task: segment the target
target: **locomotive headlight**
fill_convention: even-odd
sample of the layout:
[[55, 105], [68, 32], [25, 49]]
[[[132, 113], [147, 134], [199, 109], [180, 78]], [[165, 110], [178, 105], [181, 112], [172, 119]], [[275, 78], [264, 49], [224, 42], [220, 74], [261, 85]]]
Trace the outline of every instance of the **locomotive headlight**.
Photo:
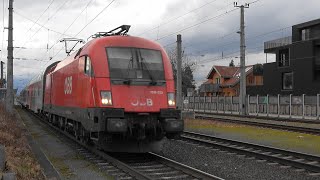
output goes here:
[[175, 106], [175, 94], [173, 93], [169, 93], [167, 94], [168, 98], [168, 105], [171, 106]]
[[112, 96], [110, 91], [102, 91], [100, 92], [101, 98], [101, 103], [104, 105], [112, 105]]

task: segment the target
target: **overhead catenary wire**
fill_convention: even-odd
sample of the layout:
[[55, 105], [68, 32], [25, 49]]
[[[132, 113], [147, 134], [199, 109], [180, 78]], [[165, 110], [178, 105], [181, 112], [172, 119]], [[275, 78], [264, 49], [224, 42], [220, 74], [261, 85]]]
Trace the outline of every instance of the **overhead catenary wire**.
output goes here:
[[143, 33], [140, 33], [136, 36], [140, 36], [149, 32], [157, 29], [162, 26], [166, 25], [172, 22], [185, 16], [189, 14], [205, 7], [208, 5], [213, 3], [217, 1], [218, 0], [214, 0], [209, 2], [208, 2], [202, 5], [201, 6], [191, 10], [183, 14], [168, 20], [169, 21], [162, 22], [161, 25], [157, 26], [154, 27], [142, 32]]
[[[51, 47], [47, 49], [47, 52], [51, 52], [49, 51], [52, 50], [54, 46], [55, 46], [60, 42], [59, 39], [63, 37], [63, 33], [64, 35], [72, 26], [78, 19], [81, 15], [89, 6], [92, 2], [94, 0], [90, 0], [82, 10], [79, 14], [71, 23], [64, 31], [58, 39]], [[63, 47], [59, 49], [58, 52], [59, 53], [56, 53], [53, 57], [49, 58], [51, 59], [56, 56], [62, 51]], [[45, 57], [41, 58], [41, 59], [45, 59], [43, 58]]]
[[[179, 32], [182, 31], [186, 30], [187, 29], [203, 23], [218, 17], [222, 16], [231, 12], [237, 9], [233, 9], [217, 16], [212, 17], [206, 20], [202, 21], [199, 23], [197, 23], [197, 24], [190, 27], [188, 27], [184, 29], [179, 31]], [[96, 17], [91, 20], [88, 24], [77, 33], [77, 35], [81, 33], [83, 29], [95, 19], [97, 19], [95, 18], [101, 14], [101, 11]], [[63, 48], [61, 48], [52, 58], [52, 59], [56, 56], [61, 52]], [[168, 44], [163, 47], [165, 47], [175, 44], [175, 42]], [[234, 34], [232, 33], [225, 35], [225, 37], [229, 35]], [[110, 4], [109, 3], [107, 7], [106, 5], [107, 8]], [[163, 37], [159, 39], [165, 38]], [[112, 3], [114, 1], [110, 2]]]
[[[76, 33], [74, 37], [76, 37], [90, 24], [98, 17], [109, 7], [111, 6], [111, 4], [116, 0], [113, 0], [105, 6], [99, 13], [84, 26], [77, 34]], [[53, 59], [61, 52], [63, 48], [61, 48], [57, 53], [53, 55], [50, 59], [44, 66], [48, 64], [48, 62], [49, 62]]]
[[[200, 54], [206, 52], [210, 52], [210, 50], [216, 49], [218, 48], [222, 48], [227, 46], [230, 45], [237, 43], [239, 42], [235, 40], [236, 41], [231, 41], [221, 44], [218, 45], [213, 47], [197, 51], [196, 52]], [[282, 28], [270, 31], [261, 33], [262, 34], [255, 35], [251, 37], [245, 38], [248, 40], [254, 39], [266, 36], [273, 33], [277, 32], [282, 31], [291, 27], [291, 26], [287, 27], [282, 27]]]
[[165, 45], [163, 45], [163, 48], [169, 47], [176, 44], [176, 42], [173, 42], [169, 43]]
[[[224, 54], [223, 58], [221, 55], [208, 58], [195, 61], [197, 62], [197, 64], [201, 64], [208, 63], [214, 61], [224, 60], [232, 58], [238, 58], [239, 56], [240, 50], [236, 50], [229, 53]], [[250, 53], [257, 52], [262, 52], [264, 46], [262, 45], [258, 45], [260, 46], [248, 46], [246, 53], [246, 55]], [[189, 54], [189, 55], [197, 57], [201, 56], [202, 55], [193, 54]], [[254, 50], [256, 51], [251, 51]], [[224, 51], [227, 52], [229, 51]]]
[[35, 61], [48, 62], [45, 60], [38, 59], [26, 58], [14, 58], [14, 60], [25, 60], [23, 61], [30, 60]]
[[[198, 59], [197, 64], [201, 64], [208, 63], [214, 61], [219, 61], [230, 60], [230, 58], [234, 58], [237, 56], [234, 56], [240, 53], [240, 51], [238, 50], [231, 53], [225, 54], [226, 55], [222, 58], [221, 56], [218, 56], [210, 58], [199, 60]], [[252, 37], [246, 39], [252, 39], [265, 36], [276, 32], [282, 31], [286, 29], [291, 28], [291, 26], [287, 26], [289, 27], [284, 27], [274, 30], [266, 32], [256, 35], [252, 36]], [[248, 50], [256, 49], [258, 50], [253, 51], [248, 51], [245, 53], [249, 56], [253, 55], [247, 53], [262, 52], [263, 50], [264, 45], [260, 45], [252, 48], [248, 48]], [[236, 43], [235, 40], [234, 42], [230, 42], [226, 44], [222, 45], [225, 46], [234, 43]], [[297, 41], [290, 43], [293, 44], [298, 43], [304, 41], [302, 40], [298, 41]], [[299, 58], [297, 59], [311, 58], [313, 57], [301, 57], [303, 58]], [[289, 59], [292, 60], [296, 60], [294, 59]], [[218, 46], [216, 47], [220, 47], [222, 46]], [[199, 56], [201, 55], [197, 55], [195, 56]]]
[[[260, 37], [261, 37], [277, 32], [290, 28], [292, 26], [287, 26], [289, 27], [284, 27], [274, 30], [266, 32], [256, 35], [253, 36], [246, 39], [254, 39]], [[229, 42], [225, 44], [216, 46], [212, 48], [199, 51], [195, 51], [200, 55], [201, 52], [205, 52], [209, 50], [221, 47], [223, 47], [227, 46], [231, 44], [237, 43], [239, 41], [231, 41], [233, 42]], [[291, 42], [291, 44], [294, 44], [299, 43], [305, 41], [303, 40], [298, 40], [300, 41]], [[320, 33], [316, 33], [318, 34], [314, 34], [316, 35], [320, 35]], [[260, 47], [264, 47], [262, 46], [257, 46]]]
[[[206, 39], [205, 43], [206, 42], [215, 40], [222, 39], [229, 37], [231, 37], [231, 36], [236, 34], [238, 32], [236, 31], [231, 31], [231, 32], [218, 37], [216, 37], [212, 39]], [[200, 43], [204, 43], [205, 42], [201, 42], [197, 43], [186, 43], [185, 48], [191, 47], [196, 45]]]
[[[71, 0], [67, 0], [63, 2], [56, 10], [47, 20], [44, 24], [44, 25], [39, 28], [30, 38], [23, 43], [22, 47], [26, 45], [35, 35], [39, 33], [39, 32], [43, 27], [47, 23], [63, 8], [66, 3], [70, 1]], [[16, 53], [18, 54], [20, 51], [20, 50]]]
[[235, 11], [236, 10], [238, 9], [236, 8], [229, 10], [223, 13], [209, 18], [205, 20], [203, 20], [197, 23], [184, 28], [179, 30], [172, 33], [170, 33], [161, 37], [156, 40], [157, 41], [164, 39], [168, 37], [170, 37], [177, 34], [178, 33], [182, 32], [187, 30], [198, 26], [209, 21], [220, 18], [230, 13]]
[[[194, 27], [211, 20], [214, 19], [218, 18], [222, 16], [232, 12], [237, 9], [233, 9], [231, 10], [230, 10], [224, 13], [210, 18], [193, 25], [180, 30], [170, 34], [164, 36], [156, 39], [156, 41], [163, 39], [176, 34], [183, 31], [187, 30]], [[221, 37], [215, 38], [216, 39], [221, 39], [219, 38], [223, 39], [224, 38], [232, 35], [236, 33], [235, 32], [231, 32], [231, 33], [225, 35]], [[258, 2], [262, 0], [258, 0], [254, 1], [247, 4], [253, 4]], [[185, 46], [185, 48], [194, 46], [194, 44], [190, 44], [190, 45]], [[165, 47], [170, 46], [174, 43], [170, 43], [170, 44], [163, 46]], [[223, 8], [218, 11], [220, 11], [226, 8]], [[231, 3], [227, 5], [233, 4], [234, 3]], [[156, 29], [156, 28], [157, 27], [153, 28]]]
[[115, 0], [112, 0], [109, 4], [102, 9], [97, 15], [84, 26], [75, 36], [76, 37], [90, 24], [98, 17], [112, 4]]
[[47, 7], [41, 14], [37, 19], [38, 20], [34, 21], [34, 23], [32, 25], [24, 34], [27, 34], [33, 27], [40, 19], [49, 9], [55, 0], [51, 0], [51, 1]]
[[[238, 9], [236, 8], [231, 10], [225, 12], [225, 13], [215, 16], [205, 20], [193, 25], [180, 30], [175, 32], [156, 39], [157, 41], [163, 39], [181, 32], [189, 29], [194, 27], [211, 20], [213, 19], [220, 18], [220, 17], [230, 13]], [[253, 4], [258, 2], [262, 0], [256, 0], [247, 4]], [[224, 36], [226, 37], [234, 34], [234, 32], [232, 32], [226, 35]], [[190, 47], [194, 45], [189, 45], [186, 47]], [[223, 10], [224, 9], [220, 9], [219, 11]], [[221, 37], [216, 38], [218, 39]], [[235, 41], [231, 42], [234, 43], [234, 42]], [[230, 5], [229, 3], [228, 5]], [[222, 36], [221, 38], [223, 38]]]
[[[221, 56], [214, 57], [201, 60], [197, 61], [197, 63], [202, 64], [202, 63], [206, 63], [214, 61], [227, 60], [231, 58], [235, 58], [235, 56], [233, 55], [240, 53], [240, 51], [237, 51], [227, 54], [226, 55], [224, 58], [221, 58]], [[263, 51], [263, 47], [265, 46], [261, 45], [259, 46], [257, 46], [252, 48], [248, 48], [248, 50], [256, 49], [258, 50], [252, 51], [247, 51], [246, 53], [262, 52]], [[294, 58], [290, 58], [290, 62], [292, 60], [304, 59], [309, 58], [314, 58], [319, 56], [310, 56], [308, 57], [304, 57]], [[304, 41], [306, 40], [300, 40], [298, 41], [292, 42], [291, 45], [294, 44], [299, 43]], [[248, 56], [252, 55], [253, 54], [248, 54]], [[320, 34], [319, 32], [318, 34]]]
[[31, 19], [23, 15], [15, 10], [14, 13], [27, 20], [34, 23], [39, 26], [53, 32], [57, 33], [57, 34], [66, 36], [71, 37], [70, 35], [60, 32], [56, 30], [51, 29], [42, 24], [38, 23], [39, 22], [34, 21]]
[[[108, 7], [110, 6], [113, 1], [111, 1], [111, 3], [106, 6], [102, 11], [99, 11], [101, 12], [97, 14], [96, 17], [95, 17], [88, 23], [78, 32], [76, 36], [82, 32], [83, 30], [84, 29], [94, 20]], [[63, 48], [62, 48], [51, 58], [53, 58], [59, 54]], [[53, 47], [52, 45], [50, 49]], [[54, 45], [57, 44], [56, 42]], [[213, 0], [212, 2], [214, 2]], [[84, 9], [86, 9], [85, 7]]]
[[[165, 47], [168, 46], [175, 44], [175, 42], [165, 45]], [[254, 39], [254, 37], [249, 38], [251, 37], [247, 38], [248, 39], [252, 39], [250, 38]], [[265, 35], [263, 35], [258, 36], [261, 37]], [[269, 34], [271, 34], [270, 32]], [[258, 38], [257, 36], [256, 38]], [[291, 27], [291, 26], [290, 25], [290, 27]], [[238, 42], [238, 41], [237, 40], [237, 42]], [[63, 49], [63, 48], [62, 47], [62, 49]]]
[[[64, 48], [62, 48], [52, 57], [55, 57], [58, 53], [59, 55], [60, 51]], [[81, 33], [82, 29], [81, 31], [77, 34]], [[84, 29], [86, 27], [85, 25]], [[100, 13], [97, 15], [98, 16]], [[96, 17], [93, 19], [94, 20]], [[93, 21], [89, 22], [90, 23]], [[171, 44], [173, 44], [172, 42]], [[112, 2], [111, 1], [111, 3], [112, 3]], [[85, 9], [86, 9], [86, 8], [85, 7]]]
[[[63, 33], [63, 34], [67, 32], [78, 19], [81, 15], [89, 6], [92, 2], [94, 0], [90, 0], [87, 4], [82, 10], [79, 14], [71, 23], [65, 30]], [[51, 46], [48, 50], [49, 51], [57, 44], [59, 43], [59, 39], [63, 37], [61, 35], [58, 39], [58, 41], [56, 41], [56, 43]]]

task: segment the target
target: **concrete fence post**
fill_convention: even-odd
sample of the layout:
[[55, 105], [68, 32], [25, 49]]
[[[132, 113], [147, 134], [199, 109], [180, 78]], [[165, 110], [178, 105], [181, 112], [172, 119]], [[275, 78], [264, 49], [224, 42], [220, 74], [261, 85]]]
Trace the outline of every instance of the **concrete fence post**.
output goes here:
[[195, 113], [195, 96], [193, 96], [193, 110]]
[[238, 95], [238, 110], [239, 116], [241, 114], [241, 110], [239, 109], [241, 108], [240, 105], [241, 107], [240, 102], [240, 95]]
[[199, 113], [200, 109], [200, 104], [201, 106], [200, 98], [200, 94], [198, 97], [198, 109], [197, 109]]
[[316, 109], [317, 115], [317, 120], [319, 120], [320, 113], [319, 112], [319, 99], [320, 95], [318, 93], [317, 96], [317, 105]]
[[267, 100], [266, 105], [267, 106], [266, 109], [267, 117], [269, 117], [269, 96], [267, 93], [266, 99], [267, 97], [266, 102]]
[[256, 106], [256, 116], [260, 115], [259, 114], [259, 95], [257, 95]]
[[207, 106], [206, 99], [206, 94], [204, 97], [204, 110], [202, 111], [206, 112], [206, 104]]
[[292, 94], [290, 94], [289, 97], [289, 118], [293, 117], [292, 116]]
[[233, 114], [233, 96], [231, 96], [231, 114]]
[[247, 115], [250, 115], [250, 95], [248, 95], [247, 98], [247, 108], [248, 106], [247, 111]]
[[302, 119], [306, 118], [305, 117], [305, 94], [303, 94], [302, 97]]
[[280, 94], [278, 94], [277, 103], [277, 110], [278, 112], [277, 111], [278, 117], [279, 119], [280, 115]]
[[217, 95], [216, 109], [217, 114], [218, 113], [219, 107], [219, 95]]
[[224, 115], [226, 112], [226, 96], [224, 96], [224, 100], [223, 109]]
[[212, 112], [212, 105], [213, 103], [212, 102], [213, 96], [211, 96], [210, 99], [210, 112]]

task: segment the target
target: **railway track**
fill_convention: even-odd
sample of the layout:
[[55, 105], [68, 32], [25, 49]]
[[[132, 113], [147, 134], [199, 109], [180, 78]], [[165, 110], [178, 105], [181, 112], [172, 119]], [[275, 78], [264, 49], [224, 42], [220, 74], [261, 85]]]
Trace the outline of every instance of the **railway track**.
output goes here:
[[124, 162], [141, 173], [145, 174], [151, 179], [222, 179], [220, 178], [203, 172], [193, 168], [174, 161], [153, 153], [149, 153], [145, 154], [114, 154], [112, 155], [121, 161]]
[[217, 137], [198, 133], [185, 131], [181, 136], [182, 141], [190, 142], [215, 148], [233, 152], [239, 154], [257, 158], [257, 159], [266, 160], [266, 161], [294, 167], [298, 169], [302, 169], [311, 172], [316, 173], [320, 173], [320, 156], [318, 156], [302, 153], [291, 151], [265, 146], [255, 144], [251, 143], [243, 142], [227, 139]]
[[64, 131], [62, 131], [57, 127], [49, 123], [41, 117], [31, 112], [26, 111], [41, 121], [42, 126], [49, 126], [51, 131], [55, 134], [59, 136], [63, 135], [63, 137], [73, 148], [77, 150], [79, 154], [83, 156], [88, 160], [97, 165], [100, 169], [104, 171], [108, 174], [120, 180], [132, 180], [136, 179], [140, 180], [167, 179], [187, 179], [185, 180], [193, 179], [215, 179], [219, 180], [224, 179], [216, 176], [215, 176], [193, 168], [174, 161], [153, 153], [136, 154], [128, 153], [107, 153], [82, 143], [76, 140], [75, 137]]
[[287, 125], [283, 125], [268, 123], [259, 122], [242, 120], [236, 120], [225, 118], [219, 118], [215, 117], [208, 113], [196, 113], [195, 116], [203, 119], [213, 120], [226, 122], [240, 124], [255, 126], [268, 128], [284, 130], [295, 132], [305, 133], [310, 134], [320, 135], [320, 129], [311, 128], [303, 127], [291, 126]]

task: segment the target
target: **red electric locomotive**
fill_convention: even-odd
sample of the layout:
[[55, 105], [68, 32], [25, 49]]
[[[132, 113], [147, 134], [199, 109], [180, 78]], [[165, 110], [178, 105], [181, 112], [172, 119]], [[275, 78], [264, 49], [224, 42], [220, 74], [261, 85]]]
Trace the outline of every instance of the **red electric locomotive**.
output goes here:
[[165, 136], [173, 138], [183, 131], [183, 122], [180, 116], [180, 111], [176, 110], [174, 81], [171, 63], [164, 49], [159, 44], [142, 38], [125, 35], [131, 26], [124, 25], [109, 32], [96, 34], [91, 41], [86, 44], [76, 52], [62, 61], [51, 65], [46, 69], [42, 77], [29, 85], [24, 94], [28, 96], [35, 91], [32, 87], [39, 89], [39, 83], [42, 88], [38, 92], [43, 94], [36, 97], [41, 98], [41, 106], [36, 105], [27, 97], [24, 104], [34, 111], [44, 113], [52, 123], [72, 133], [79, 139], [85, 141], [93, 141], [97, 145], [108, 151], [141, 152], [149, 151]]

